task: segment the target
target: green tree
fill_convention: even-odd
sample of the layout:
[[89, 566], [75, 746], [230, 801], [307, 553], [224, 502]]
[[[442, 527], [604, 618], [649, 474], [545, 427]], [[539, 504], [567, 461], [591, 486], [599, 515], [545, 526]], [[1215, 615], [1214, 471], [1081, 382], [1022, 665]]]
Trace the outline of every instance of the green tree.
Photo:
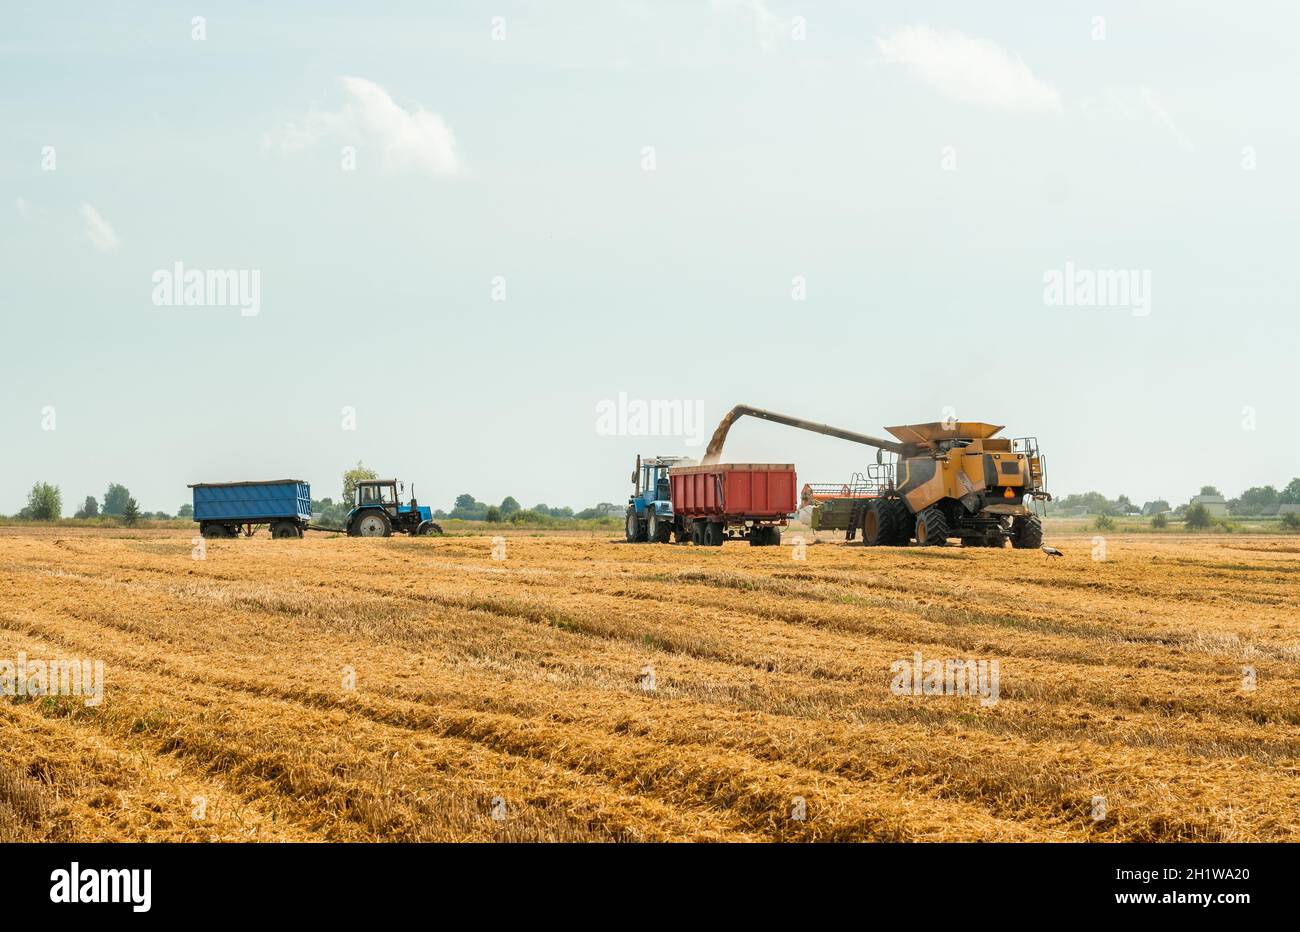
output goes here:
[[520, 503], [512, 496], [506, 496], [500, 504], [500, 510], [503, 516], [508, 517], [521, 509]]
[[366, 466], [359, 460], [356, 467], [343, 472], [343, 486], [341, 503], [350, 508], [355, 502], [355, 489], [358, 481], [378, 479], [378, 474]]
[[74, 513], [74, 518], [93, 518], [99, 516], [99, 506], [97, 500], [92, 496], [87, 496], [82, 506], [78, 511]]
[[492, 523], [497, 523], [502, 520], [503, 512], [498, 506], [489, 506], [485, 512], [485, 521]]
[[122, 512], [123, 523], [128, 526], [134, 526], [141, 516], [136, 500], [132, 497], [128, 497]]
[[1168, 501], [1163, 499], [1158, 499], [1147, 503], [1143, 510], [1145, 514], [1155, 514], [1170, 511], [1171, 507]]
[[61, 516], [61, 494], [59, 488], [43, 482], [36, 482], [29, 493], [27, 506], [22, 513], [34, 520], [58, 520]]
[[1219, 490], [1213, 485], [1206, 485], [1201, 487], [1199, 495], [1206, 496], [1220, 496], [1221, 494]]
[[1283, 515], [1280, 522], [1282, 526], [1290, 530], [1300, 529], [1300, 514], [1292, 512]]
[[189, 502], [179, 507], [176, 517], [179, 519], [192, 518], [193, 516], [193, 506]]
[[126, 487], [117, 483], [110, 483], [104, 497], [103, 514], [108, 515], [124, 515], [125, 506], [130, 494]]
[[484, 520], [488, 508], [487, 504], [477, 501], [470, 493], [461, 493], [455, 500], [454, 506], [450, 513], [450, 517], [468, 520]]
[[1279, 494], [1274, 486], [1268, 485], [1261, 487], [1253, 487], [1245, 491], [1240, 496], [1229, 503], [1229, 511], [1235, 515], [1260, 515], [1269, 510], [1275, 511], [1279, 501]]
[[1157, 513], [1152, 517], [1151, 526], [1156, 529], [1163, 529], [1167, 527], [1168, 521], [1167, 515], [1163, 513]]
[[1279, 494], [1279, 504], [1300, 504], [1300, 477], [1292, 479]]
[[1198, 503], [1188, 508], [1184, 520], [1186, 529], [1196, 530], [1208, 528], [1211, 524], [1211, 516], [1207, 508], [1203, 505]]
[[342, 503], [335, 504], [330, 497], [319, 500], [313, 500], [311, 504], [313, 515], [318, 522], [331, 527], [342, 527], [351, 508]]
[[1081, 511], [1088, 514], [1107, 515], [1120, 514], [1120, 508], [1118, 504], [1109, 500], [1101, 493], [1093, 491], [1081, 494], [1075, 493], [1058, 500], [1049, 506], [1053, 512], [1067, 512]]

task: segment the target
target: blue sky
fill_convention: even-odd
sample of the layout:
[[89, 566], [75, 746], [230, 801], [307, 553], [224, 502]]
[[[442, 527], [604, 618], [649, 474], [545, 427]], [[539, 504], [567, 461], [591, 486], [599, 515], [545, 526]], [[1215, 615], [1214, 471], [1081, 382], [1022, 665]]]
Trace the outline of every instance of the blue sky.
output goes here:
[[[386, 4], [381, 12], [339, 4], [225, 4], [207, 11], [200, 42], [190, 12], [167, 4], [33, 4], [6, 10], [0, 57], [0, 240], [6, 345], [0, 430], [13, 444], [0, 462], [0, 512], [16, 512], [36, 479], [60, 484], [67, 512], [114, 480], [129, 485], [145, 510], [177, 508], [189, 482], [292, 476], [311, 480], [315, 495], [337, 495], [340, 471], [358, 460], [417, 485], [421, 499], [446, 508], [457, 493], [577, 506], [624, 499], [635, 453], [697, 453], [678, 437], [602, 436], [595, 406], [614, 397], [701, 402], [709, 424], [739, 401], [864, 431], [957, 415], [1040, 437], [1054, 489], [1183, 500], [1208, 481], [1230, 493], [1300, 475], [1300, 441], [1292, 427], [1297, 351], [1297, 14], [1293, 4], [1211, 4], [884, 4], [759, 2]], [[803, 480], [838, 481], [872, 458], [866, 449], [761, 423], [734, 429], [728, 459], [796, 462]], [[153, 275], [179, 262], [189, 269], [258, 271], [260, 309], [155, 305]], [[1136, 270], [1150, 278], [1149, 314], [1113, 306], [1056, 306], [1044, 301], [1044, 276], [1069, 264], [1087, 271]]]

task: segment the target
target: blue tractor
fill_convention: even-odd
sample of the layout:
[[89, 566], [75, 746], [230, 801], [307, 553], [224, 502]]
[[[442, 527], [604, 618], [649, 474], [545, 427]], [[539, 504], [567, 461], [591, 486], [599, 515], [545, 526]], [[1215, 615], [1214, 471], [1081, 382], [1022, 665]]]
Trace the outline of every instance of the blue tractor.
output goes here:
[[669, 456], [642, 457], [638, 455], [636, 468], [632, 476], [635, 492], [629, 499], [626, 518], [626, 539], [629, 543], [650, 541], [667, 544], [674, 529], [674, 516], [671, 498], [669, 467], [694, 463], [687, 457]]
[[414, 486], [411, 500], [407, 503], [401, 503], [397, 481], [392, 479], [360, 480], [356, 485], [353, 506], [347, 517], [345, 528], [348, 536], [388, 537], [395, 532], [406, 533], [412, 536], [443, 533], [442, 528], [433, 521], [430, 507], [418, 505], [414, 495]]

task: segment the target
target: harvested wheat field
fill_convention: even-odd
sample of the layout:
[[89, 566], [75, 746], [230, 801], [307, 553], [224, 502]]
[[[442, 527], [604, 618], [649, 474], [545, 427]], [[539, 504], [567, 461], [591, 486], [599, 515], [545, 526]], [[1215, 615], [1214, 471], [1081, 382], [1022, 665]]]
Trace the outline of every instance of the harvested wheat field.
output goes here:
[[[635, 546], [604, 539], [512, 537], [497, 561], [490, 538], [243, 540], [206, 542], [206, 560], [192, 559], [191, 532], [0, 531], [0, 658], [93, 658], [104, 662], [103, 703], [65, 696], [0, 698], [0, 838], [7, 840], [794, 840], [1298, 840], [1300, 807], [1300, 548], [1294, 538], [1110, 539], [1106, 562], [1092, 561], [1088, 539], [1056, 541], [1067, 555], [971, 549], [872, 549], [823, 540], [795, 561], [793, 548]], [[969, 696], [894, 695], [889, 666], [920, 651], [926, 657], [998, 660], [1001, 692], [993, 705]]]

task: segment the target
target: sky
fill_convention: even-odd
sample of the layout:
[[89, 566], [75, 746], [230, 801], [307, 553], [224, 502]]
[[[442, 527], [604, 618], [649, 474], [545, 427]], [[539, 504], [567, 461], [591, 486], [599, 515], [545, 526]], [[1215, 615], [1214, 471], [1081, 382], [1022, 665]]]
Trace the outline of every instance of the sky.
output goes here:
[[[224, 4], [199, 14], [167, 3], [9, 5], [0, 39], [0, 305], [3, 309], [0, 513], [19, 511], [34, 481], [59, 485], [66, 514], [113, 482], [127, 484], [144, 510], [176, 511], [193, 482], [297, 477], [337, 499], [343, 470], [359, 461], [415, 487], [421, 502], [448, 509], [457, 494], [577, 507], [626, 500], [636, 453], [699, 456], [714, 424], [733, 404], [746, 403], [867, 433], [950, 417], [1006, 425], [1006, 435], [1038, 437], [1052, 490], [1184, 501], [1206, 483], [1231, 493], [1300, 476], [1300, 435], [1292, 427], [1297, 393], [1300, 11], [1287, 3], [1001, 3], [567, 2]], [[727, 440], [726, 460], [796, 463], [801, 481], [841, 481], [875, 458], [865, 446], [744, 420]], [[622, 399], [700, 414], [657, 437], [607, 412]]]

